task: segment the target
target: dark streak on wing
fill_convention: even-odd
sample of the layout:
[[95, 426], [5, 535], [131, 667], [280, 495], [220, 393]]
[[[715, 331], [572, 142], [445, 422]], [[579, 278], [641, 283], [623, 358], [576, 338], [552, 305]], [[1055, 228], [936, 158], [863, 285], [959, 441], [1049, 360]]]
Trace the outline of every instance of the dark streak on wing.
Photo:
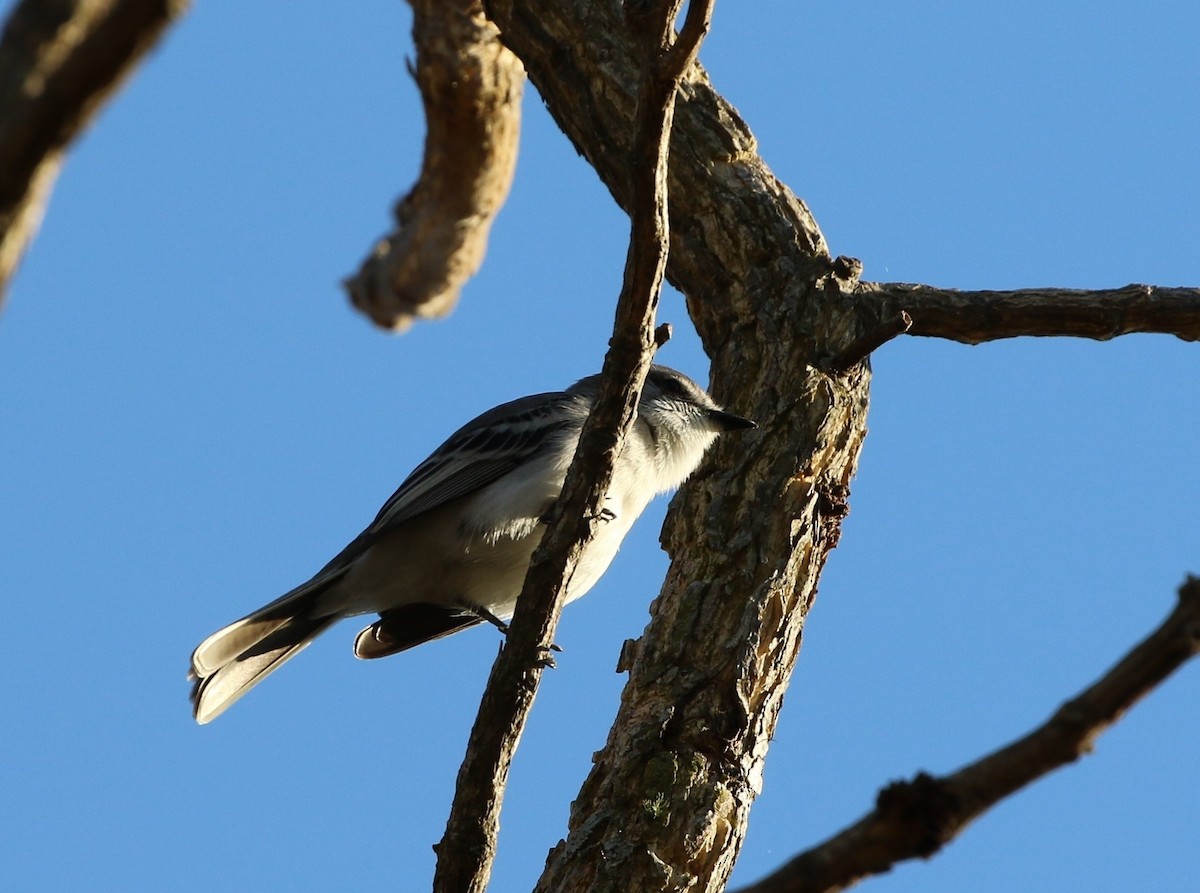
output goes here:
[[549, 417], [563, 407], [585, 399], [565, 392], [529, 396], [495, 407], [465, 425], [453, 434], [410, 474], [383, 506], [372, 523], [325, 566], [315, 579], [343, 568], [361, 555], [381, 536], [402, 523], [495, 482], [533, 456], [549, 442], [552, 434], [565, 428], [570, 422], [550, 423]]
[[402, 512], [393, 517], [386, 517], [383, 513], [371, 528], [374, 533], [380, 533], [436, 507], [494, 482], [515, 468], [520, 463], [512, 457], [501, 460], [476, 459], [455, 473], [449, 474], [418, 496], [414, 496], [405, 504]]
[[381, 509], [368, 530], [378, 533], [496, 481], [535, 454], [545, 445], [551, 433], [562, 429], [566, 423], [554, 424], [547, 419], [555, 410], [575, 399], [563, 393], [552, 393], [523, 398], [490, 410], [457, 431], [413, 471]]

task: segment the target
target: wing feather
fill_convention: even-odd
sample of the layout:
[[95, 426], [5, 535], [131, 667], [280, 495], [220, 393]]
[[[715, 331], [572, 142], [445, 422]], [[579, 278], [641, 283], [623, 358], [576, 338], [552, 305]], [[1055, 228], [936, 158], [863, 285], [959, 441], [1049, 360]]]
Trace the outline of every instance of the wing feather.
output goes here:
[[374, 537], [421, 514], [489, 485], [515, 469], [552, 443], [552, 435], [577, 421], [569, 409], [579, 408], [578, 420], [587, 414], [587, 403], [576, 396], [561, 392], [527, 397], [494, 408], [461, 428], [415, 469], [386, 502], [366, 532]]
[[553, 434], [573, 425], [580, 425], [590, 406], [588, 398], [567, 391], [529, 396], [495, 407], [460, 428], [415, 469], [385, 503], [372, 523], [324, 567], [310, 582], [322, 582], [345, 569], [383, 535], [395, 527], [451, 501], [488, 486], [554, 444]]

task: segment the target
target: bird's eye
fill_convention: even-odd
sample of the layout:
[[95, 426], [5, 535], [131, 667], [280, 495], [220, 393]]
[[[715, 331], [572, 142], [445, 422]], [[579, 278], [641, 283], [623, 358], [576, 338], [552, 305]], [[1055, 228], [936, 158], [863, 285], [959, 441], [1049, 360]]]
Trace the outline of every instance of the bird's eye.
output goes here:
[[661, 392], [666, 396], [679, 399], [685, 399], [689, 396], [689, 392], [684, 382], [673, 376], [665, 376], [656, 382]]

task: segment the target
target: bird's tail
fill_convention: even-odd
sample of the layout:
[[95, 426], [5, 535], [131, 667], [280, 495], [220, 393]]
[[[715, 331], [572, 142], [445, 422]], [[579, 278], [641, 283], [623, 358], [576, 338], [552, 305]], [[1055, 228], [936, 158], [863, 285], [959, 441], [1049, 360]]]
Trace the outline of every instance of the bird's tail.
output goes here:
[[339, 615], [313, 616], [316, 600], [325, 587], [310, 582], [255, 612], [217, 631], [204, 640], [193, 652], [189, 677], [195, 681], [190, 696], [196, 721], [204, 725], [218, 716], [267, 676], [295, 655], [339, 619]]

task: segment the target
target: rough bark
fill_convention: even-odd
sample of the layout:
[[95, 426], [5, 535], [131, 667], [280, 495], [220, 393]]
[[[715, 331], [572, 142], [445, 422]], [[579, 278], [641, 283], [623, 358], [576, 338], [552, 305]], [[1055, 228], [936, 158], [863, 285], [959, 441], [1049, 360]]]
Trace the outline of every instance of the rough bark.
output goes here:
[[0, 298], [38, 227], [65, 150], [170, 23], [187, 9], [187, 0], [25, 0], [12, 10], [0, 39]]
[[836, 893], [869, 876], [886, 872], [901, 860], [931, 857], [981, 814], [1017, 790], [1091, 752], [1093, 742], [1139, 700], [1200, 651], [1200, 578], [1190, 577], [1178, 591], [1178, 604], [1164, 622], [1095, 683], [1059, 708], [1047, 722], [1020, 739], [946, 777], [936, 778], [924, 773], [907, 782], [897, 782], [880, 791], [875, 810], [850, 827], [794, 859], [774, 873], [737, 893]]
[[353, 305], [382, 327], [400, 332], [418, 318], [437, 318], [452, 311], [462, 287], [482, 264], [492, 223], [508, 195], [516, 165], [524, 71], [518, 59], [500, 43], [495, 27], [485, 18], [480, 0], [410, 0], [414, 12], [413, 33], [417, 54], [415, 74], [424, 104], [427, 128], [422, 170], [417, 183], [395, 208], [396, 228], [375, 245], [356, 274], [344, 283]]
[[[633, 668], [612, 733], [572, 809], [569, 838], [552, 851], [539, 891], [600, 890], [722, 890], [743, 840], [749, 808], [760, 788], [763, 760], [799, 646], [803, 617], [815, 596], [817, 576], [837, 536], [864, 431], [868, 373], [860, 364], [844, 377], [819, 372], [819, 357], [850, 345], [860, 333], [819, 231], [804, 205], [776, 179], [757, 156], [753, 138], [732, 107], [718, 97], [697, 65], [682, 84], [671, 143], [669, 187], [672, 228], [668, 276], [688, 297], [689, 309], [713, 362], [712, 385], [720, 402], [762, 424], [762, 430], [719, 448], [710, 464], [689, 483], [674, 504], [662, 539], [673, 563], [641, 643], [626, 650]], [[505, 0], [488, 7], [506, 43], [518, 54], [558, 123], [595, 168], [623, 208], [630, 207], [629, 156], [638, 75], [634, 46], [613, 5], [571, 1], [552, 6]]]

